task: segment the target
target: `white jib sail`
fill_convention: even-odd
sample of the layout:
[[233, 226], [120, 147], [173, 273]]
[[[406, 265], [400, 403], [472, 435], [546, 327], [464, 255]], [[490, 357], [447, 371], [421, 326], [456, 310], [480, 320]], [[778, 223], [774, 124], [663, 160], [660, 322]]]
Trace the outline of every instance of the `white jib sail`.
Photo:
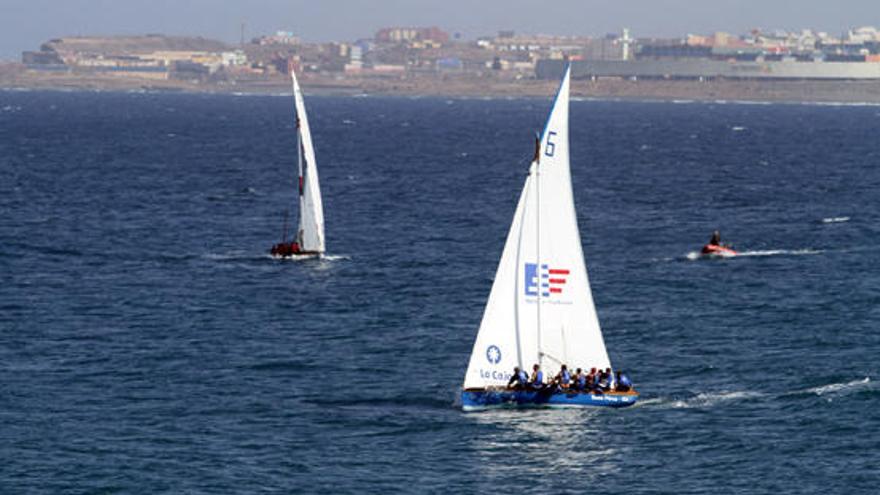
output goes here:
[[540, 363], [546, 377], [554, 375], [564, 363], [570, 368], [606, 368], [610, 365], [592, 297], [578, 229], [570, 176], [568, 126], [569, 88], [569, 71], [566, 71], [537, 151], [537, 161], [532, 163], [511, 227], [472, 353], [464, 384], [465, 389], [505, 385], [516, 365], [530, 372], [533, 364]]
[[325, 252], [324, 227], [324, 216], [317, 168], [310, 130], [302, 92], [294, 71], [291, 69], [291, 75], [295, 102], [300, 148], [298, 152], [300, 156], [299, 185], [300, 213], [299, 226], [297, 234], [297, 241], [303, 251], [317, 252], [321, 253]]

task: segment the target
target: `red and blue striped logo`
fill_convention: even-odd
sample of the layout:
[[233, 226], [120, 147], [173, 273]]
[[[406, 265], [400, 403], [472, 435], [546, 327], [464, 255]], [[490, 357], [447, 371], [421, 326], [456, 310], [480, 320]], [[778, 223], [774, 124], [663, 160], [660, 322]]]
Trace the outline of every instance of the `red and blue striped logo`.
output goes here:
[[525, 296], [537, 296], [540, 287], [542, 297], [549, 297], [562, 294], [570, 272], [568, 269], [553, 267], [547, 264], [542, 264], [539, 271], [537, 263], [525, 263]]

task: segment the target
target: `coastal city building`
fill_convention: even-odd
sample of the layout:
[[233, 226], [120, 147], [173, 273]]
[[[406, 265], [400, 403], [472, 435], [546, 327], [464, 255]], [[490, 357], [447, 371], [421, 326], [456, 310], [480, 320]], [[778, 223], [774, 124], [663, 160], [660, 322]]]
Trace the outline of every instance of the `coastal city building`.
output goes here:
[[[839, 38], [824, 33], [807, 30], [796, 32], [755, 30], [740, 36], [719, 32], [709, 35], [688, 35], [681, 39], [641, 39], [633, 41], [632, 57], [621, 57], [617, 60], [597, 59], [593, 57], [581, 57], [571, 51], [565, 59], [572, 61], [573, 78], [684, 79], [710, 80], [715, 79], [864, 80], [880, 79], [880, 38], [875, 28], [858, 28]], [[536, 66], [537, 77], [544, 79], [557, 79], [564, 69], [565, 61], [549, 57], [541, 59]], [[627, 32], [618, 41], [628, 38]]]
[[723, 32], [685, 35], [677, 39], [634, 38], [628, 29], [598, 37], [521, 34], [508, 30], [466, 41], [437, 27], [387, 27], [379, 29], [373, 37], [349, 42], [307, 43], [291, 31], [280, 30], [236, 46], [203, 38], [154, 35], [99, 37], [68, 37], [49, 40], [37, 50], [22, 53], [22, 66], [29, 71], [165, 80], [174, 79], [208, 83], [265, 80], [284, 76], [291, 65], [308, 74], [363, 80], [371, 78], [455, 78], [558, 79], [565, 64], [572, 63], [574, 79], [691, 79], [700, 80], [727, 79], [865, 80], [880, 79], [880, 30], [871, 26], [855, 28], [836, 36], [813, 30], [788, 31], [756, 29], [740, 35]]

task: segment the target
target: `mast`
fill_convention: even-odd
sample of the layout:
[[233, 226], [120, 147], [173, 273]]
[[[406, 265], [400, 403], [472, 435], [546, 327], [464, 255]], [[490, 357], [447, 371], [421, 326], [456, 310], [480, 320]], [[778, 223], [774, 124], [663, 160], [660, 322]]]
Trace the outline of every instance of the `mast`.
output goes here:
[[299, 206], [299, 223], [296, 238], [297, 243], [302, 245], [303, 241], [302, 237], [304, 226], [303, 228], [305, 209], [304, 186], [304, 174], [303, 159], [302, 140], [299, 115], [297, 108], [296, 113], [297, 147], [298, 165], [298, 184]]
[[[514, 308], [515, 338], [517, 354], [517, 362], [520, 368], [525, 370], [522, 354], [521, 334], [519, 308], [519, 298], [520, 292], [519, 279], [516, 275], [514, 278]], [[518, 232], [516, 256], [516, 263], [517, 271], [521, 265], [521, 259], [522, 237], [524, 221], [526, 214], [528, 208], [524, 208], [520, 218], [520, 227]], [[540, 145], [540, 138], [536, 133], [535, 140], [535, 149], [532, 161], [537, 171], [537, 165], [539, 161]], [[523, 202], [528, 205], [530, 189], [528, 182], [531, 178], [528, 178], [524, 193], [525, 195]], [[540, 284], [540, 273], [537, 273], [538, 279]], [[541, 355], [539, 346], [539, 364]]]
[[536, 138], [537, 147], [536, 152], [535, 168], [536, 200], [536, 267], [537, 287], [537, 307], [536, 311], [537, 327], [537, 338], [538, 364], [543, 370], [543, 359], [544, 355], [541, 344], [541, 312], [543, 285], [542, 269], [540, 251], [541, 240], [540, 225], [540, 207], [541, 203], [540, 190], [540, 138]]
[[[520, 293], [519, 278], [515, 271], [514, 278], [514, 289], [513, 293], [514, 307], [514, 316], [515, 338], [517, 357], [517, 362], [521, 370], [525, 369], [522, 356], [521, 333], [520, 328], [519, 301]], [[522, 226], [526, 211], [526, 208], [523, 208], [520, 218], [520, 226], [517, 234], [515, 270], [519, 270], [521, 262], [522, 234], [523, 230]], [[524, 193], [524, 197], [522, 200], [524, 204], [528, 203], [529, 188], [526, 186]], [[527, 184], [529, 179], [527, 177]]]

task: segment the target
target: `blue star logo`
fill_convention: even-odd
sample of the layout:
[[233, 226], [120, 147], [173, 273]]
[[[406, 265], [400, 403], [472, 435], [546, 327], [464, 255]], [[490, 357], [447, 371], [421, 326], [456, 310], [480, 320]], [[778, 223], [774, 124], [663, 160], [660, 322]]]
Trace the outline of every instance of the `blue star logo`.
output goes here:
[[500, 348], [494, 345], [490, 345], [487, 349], [486, 354], [487, 360], [492, 364], [498, 364], [501, 360], [502, 356], [501, 353]]

